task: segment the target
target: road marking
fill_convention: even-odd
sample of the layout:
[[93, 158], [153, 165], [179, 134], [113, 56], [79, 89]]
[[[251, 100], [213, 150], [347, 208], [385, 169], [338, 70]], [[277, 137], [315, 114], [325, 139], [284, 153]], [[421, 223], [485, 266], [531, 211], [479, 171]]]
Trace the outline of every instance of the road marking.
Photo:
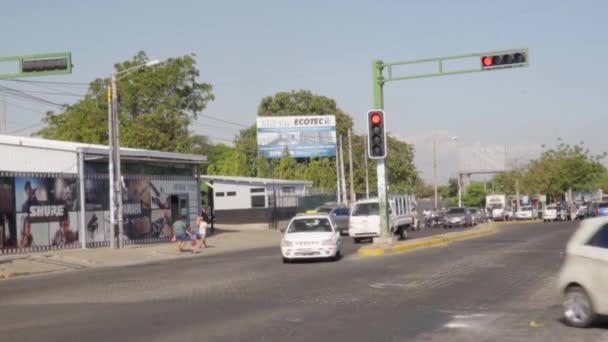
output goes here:
[[444, 327], [453, 329], [454, 328], [468, 328], [469, 326], [468, 324], [460, 323], [448, 323], [444, 325]]
[[402, 288], [406, 286], [405, 284], [395, 283], [374, 283], [376, 284], [371, 284], [370, 287], [378, 289], [393, 288]]

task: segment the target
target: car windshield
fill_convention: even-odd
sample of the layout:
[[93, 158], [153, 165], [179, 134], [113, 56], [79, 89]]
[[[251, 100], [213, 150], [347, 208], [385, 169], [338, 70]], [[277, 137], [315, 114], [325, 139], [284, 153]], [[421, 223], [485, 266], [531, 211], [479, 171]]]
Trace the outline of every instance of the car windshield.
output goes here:
[[545, 209], [550, 210], [555, 210], [558, 208], [555, 206], [549, 206]]
[[469, 209], [469, 210], [472, 214], [476, 214], [478, 212], [477, 209], [471, 208], [473, 209]]
[[333, 208], [329, 207], [320, 207], [316, 209], [316, 212], [323, 213], [327, 213], [331, 212]]
[[332, 232], [332, 228], [330, 223], [328, 219], [324, 218], [301, 218], [293, 221], [290, 226], [287, 232], [290, 233], [297, 233], [320, 232]]
[[448, 210], [448, 214], [462, 214], [466, 213], [466, 209], [464, 208], [451, 208]]
[[364, 216], [379, 215], [379, 205], [376, 201], [371, 203], [360, 203], [356, 205], [352, 212], [351, 216]]
[[532, 208], [530, 207], [523, 207], [519, 210], [524, 211], [532, 211]]

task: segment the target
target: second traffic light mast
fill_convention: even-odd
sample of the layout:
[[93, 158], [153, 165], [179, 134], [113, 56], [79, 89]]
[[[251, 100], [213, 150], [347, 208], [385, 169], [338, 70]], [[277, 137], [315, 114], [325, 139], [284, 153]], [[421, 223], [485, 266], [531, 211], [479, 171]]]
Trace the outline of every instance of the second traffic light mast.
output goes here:
[[[386, 175], [387, 175], [386, 170], [385, 158], [376, 159], [377, 167], [377, 188], [379, 204], [380, 228], [380, 237], [374, 240], [375, 243], [391, 243], [394, 241], [392, 232], [390, 230], [388, 212], [388, 201]], [[383, 61], [373, 61], [373, 82], [374, 104], [375, 109], [384, 109], [383, 96], [383, 88], [382, 69]]]

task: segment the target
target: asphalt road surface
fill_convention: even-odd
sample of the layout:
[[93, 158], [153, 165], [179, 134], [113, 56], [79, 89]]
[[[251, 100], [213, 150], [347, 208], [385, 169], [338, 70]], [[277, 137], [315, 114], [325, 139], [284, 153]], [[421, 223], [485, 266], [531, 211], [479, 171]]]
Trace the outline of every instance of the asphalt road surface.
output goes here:
[[282, 264], [278, 247], [235, 253], [179, 260], [129, 267], [91, 270], [20, 279], [11, 279], [0, 282], [0, 341], [345, 341], [608, 341], [608, 323], [584, 330], [565, 327], [560, 321], [559, 299], [555, 287], [555, 277], [560, 264], [560, 253], [575, 227], [573, 222], [503, 226], [495, 235], [384, 257], [363, 257], [356, 255], [356, 246], [348, 242], [341, 261]]

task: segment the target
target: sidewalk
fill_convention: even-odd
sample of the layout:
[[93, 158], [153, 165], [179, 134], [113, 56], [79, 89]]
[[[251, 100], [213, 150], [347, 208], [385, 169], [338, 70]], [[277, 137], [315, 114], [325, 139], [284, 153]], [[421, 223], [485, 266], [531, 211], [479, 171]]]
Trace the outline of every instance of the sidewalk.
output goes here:
[[268, 247], [278, 247], [282, 236], [279, 232], [271, 230], [248, 230], [220, 229], [216, 228], [216, 232], [206, 240], [209, 248], [201, 250], [197, 253], [192, 253], [189, 243], [184, 252], [180, 252], [175, 243], [167, 243], [147, 245], [133, 245], [127, 246], [123, 249], [111, 249], [107, 247], [98, 248], [66, 250], [18, 255], [8, 255], [0, 256], [0, 279], [13, 277], [90, 268], [109, 267], [133, 265], [156, 261], [183, 258], [201, 257], [236, 251]]

